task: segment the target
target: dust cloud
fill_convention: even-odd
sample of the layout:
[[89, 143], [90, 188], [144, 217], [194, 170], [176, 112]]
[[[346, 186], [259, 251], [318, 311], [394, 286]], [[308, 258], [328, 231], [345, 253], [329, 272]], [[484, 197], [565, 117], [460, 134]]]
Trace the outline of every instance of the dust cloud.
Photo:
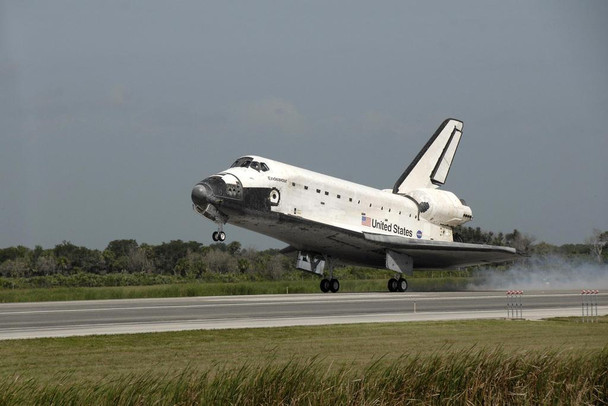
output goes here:
[[532, 257], [503, 270], [487, 268], [481, 268], [475, 272], [475, 281], [469, 285], [469, 290], [555, 290], [588, 289], [608, 290], [608, 265], [574, 260], [569, 260], [555, 256], [544, 256], [542, 257]]

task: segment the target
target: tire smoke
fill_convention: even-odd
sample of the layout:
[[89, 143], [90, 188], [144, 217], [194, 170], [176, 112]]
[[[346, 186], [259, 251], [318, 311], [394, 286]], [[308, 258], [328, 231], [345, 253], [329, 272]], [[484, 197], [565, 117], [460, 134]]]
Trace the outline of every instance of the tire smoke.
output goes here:
[[476, 290], [497, 290], [506, 289], [535, 290], [559, 290], [582, 289], [608, 289], [608, 264], [603, 264], [578, 261], [574, 259], [567, 259], [556, 256], [534, 256], [511, 266], [504, 270], [488, 268], [481, 268], [474, 273], [475, 281], [469, 285], [469, 289]]

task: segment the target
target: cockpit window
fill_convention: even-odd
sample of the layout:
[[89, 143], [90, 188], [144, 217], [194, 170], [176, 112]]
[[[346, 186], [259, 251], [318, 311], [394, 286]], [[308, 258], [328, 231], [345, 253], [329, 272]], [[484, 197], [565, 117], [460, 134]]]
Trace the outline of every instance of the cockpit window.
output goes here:
[[252, 161], [252, 158], [248, 157], [242, 157], [244, 158], [240, 158], [234, 162], [231, 166], [231, 168], [238, 167], [242, 167], [246, 168], [249, 167]]
[[265, 172], [270, 170], [268, 166], [263, 162], [254, 161], [252, 157], [243, 157], [236, 160], [231, 166], [231, 168], [239, 167], [246, 168], [251, 168], [257, 171], [261, 171]]

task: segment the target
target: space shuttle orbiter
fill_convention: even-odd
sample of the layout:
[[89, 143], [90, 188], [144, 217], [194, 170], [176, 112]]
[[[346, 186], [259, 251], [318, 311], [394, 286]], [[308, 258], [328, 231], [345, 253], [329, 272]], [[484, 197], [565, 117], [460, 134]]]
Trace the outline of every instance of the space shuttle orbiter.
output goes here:
[[472, 220], [472, 210], [453, 193], [440, 189], [446, 180], [462, 135], [463, 123], [455, 119], [447, 119], [441, 125], [396, 182], [392, 189], [380, 190], [253, 155], [244, 156], [236, 160], [230, 168], [204, 179], [193, 187], [191, 197], [195, 211], [218, 224], [218, 230], [212, 234], [214, 241], [225, 241], [226, 235], [222, 226], [228, 223], [270, 236], [289, 244], [285, 251], [298, 252], [297, 268], [323, 276], [320, 286], [323, 292], [339, 290], [339, 281], [333, 277], [332, 258], [358, 265], [389, 269], [396, 272], [396, 277], [389, 279], [388, 286], [389, 291], [405, 291], [408, 285], [402, 274], [411, 275], [414, 268], [443, 269], [516, 260], [518, 256], [514, 248], [454, 242], [453, 227]]

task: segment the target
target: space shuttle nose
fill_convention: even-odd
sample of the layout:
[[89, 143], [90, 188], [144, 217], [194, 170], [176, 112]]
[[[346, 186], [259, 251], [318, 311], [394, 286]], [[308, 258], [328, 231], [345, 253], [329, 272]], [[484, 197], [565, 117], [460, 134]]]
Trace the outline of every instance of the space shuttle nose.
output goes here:
[[209, 204], [212, 199], [213, 194], [210, 188], [206, 184], [199, 183], [192, 189], [191, 198], [193, 203], [200, 207], [205, 208]]

